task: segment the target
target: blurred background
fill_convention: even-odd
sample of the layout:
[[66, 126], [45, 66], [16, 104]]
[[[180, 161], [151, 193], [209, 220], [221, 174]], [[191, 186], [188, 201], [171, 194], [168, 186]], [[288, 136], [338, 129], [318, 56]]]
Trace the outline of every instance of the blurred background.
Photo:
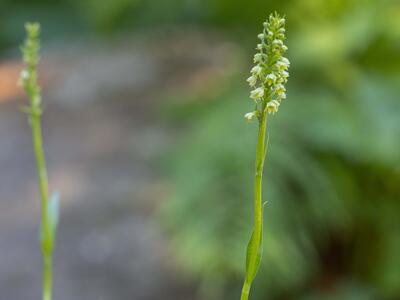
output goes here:
[[242, 116], [253, 108], [246, 83], [262, 22], [274, 10], [286, 15], [289, 51], [287, 55], [292, 62], [287, 99], [279, 112], [270, 119], [270, 143], [265, 180], [265, 229], [263, 262], [254, 285], [252, 299], [291, 300], [334, 300], [400, 299], [400, 3], [396, 0], [252, 0], [85, 0], [0, 0], [0, 299], [26, 300], [41, 299], [41, 267], [38, 237], [39, 203], [29, 125], [19, 108], [27, 101], [15, 83], [22, 68], [19, 49], [24, 37], [23, 23], [38, 20], [42, 26], [42, 56], [40, 75], [45, 104], [43, 126], [51, 189], [61, 192], [61, 220], [55, 257], [55, 300], [158, 299], [238, 299], [244, 274], [245, 250], [252, 224], [252, 184], [257, 124], [247, 124]]

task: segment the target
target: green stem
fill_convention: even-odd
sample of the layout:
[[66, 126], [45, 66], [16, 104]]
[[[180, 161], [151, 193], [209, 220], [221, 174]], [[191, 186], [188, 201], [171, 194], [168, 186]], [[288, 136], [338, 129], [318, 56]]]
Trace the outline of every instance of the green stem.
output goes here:
[[43, 259], [43, 300], [51, 300], [52, 298], [52, 259], [51, 255]]
[[[261, 246], [262, 237], [263, 217], [262, 190], [262, 180], [264, 163], [265, 159], [266, 141], [267, 119], [267, 114], [264, 108], [262, 113], [259, 119], [259, 125], [257, 143], [256, 149], [255, 170], [254, 193], [254, 220], [253, 235], [260, 238], [255, 239], [257, 243], [252, 247], [255, 249], [259, 249]], [[246, 300], [248, 299], [252, 282], [248, 282], [247, 277], [243, 285], [241, 296], [241, 300]], [[255, 265], [258, 256], [254, 255], [250, 258], [249, 265]]]
[[245, 280], [244, 284], [243, 284], [241, 296], [240, 300], [247, 300], [249, 296], [250, 288], [251, 284], [249, 283]]
[[41, 200], [41, 242], [43, 265], [43, 300], [51, 300], [52, 290], [52, 262], [53, 240], [51, 232], [48, 208], [48, 183], [46, 166], [43, 148], [41, 127], [40, 118], [40, 111], [35, 110], [35, 106], [32, 104], [32, 110], [30, 114], [30, 121], [32, 130], [33, 144], [37, 168], [38, 181]]

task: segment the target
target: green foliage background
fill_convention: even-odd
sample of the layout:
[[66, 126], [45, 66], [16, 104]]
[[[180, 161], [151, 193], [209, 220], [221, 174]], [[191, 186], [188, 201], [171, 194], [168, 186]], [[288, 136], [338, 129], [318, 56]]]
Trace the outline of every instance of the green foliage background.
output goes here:
[[[396, 0], [294, 0], [290, 1], [188, 0], [91, 0], [85, 1], [71, 0], [55, 1], [2, 0], [0, 12], [0, 49], [7, 49], [21, 40], [20, 25], [28, 19], [37, 19], [47, 29], [47, 39], [56, 39], [61, 36], [93, 34], [106, 35], [121, 31], [161, 28], [166, 24], [195, 25], [201, 28], [218, 28], [238, 42], [248, 54], [243, 64], [250, 67], [257, 34], [266, 16], [275, 9], [288, 17], [288, 56], [292, 63], [287, 100], [271, 120], [271, 134], [265, 181], [266, 216], [264, 260], [254, 286], [253, 299], [361, 299], [400, 299], [400, 3]], [[170, 126], [186, 125], [185, 139], [164, 157], [165, 169], [172, 186], [171, 193], [161, 210], [162, 223], [167, 224], [177, 258], [185, 272], [199, 279], [199, 294], [205, 299], [238, 299], [244, 270], [244, 254], [251, 227], [252, 187], [256, 124], [246, 124], [241, 116], [252, 108], [245, 82], [248, 68], [237, 70], [233, 80], [211, 99], [193, 99], [169, 107]]]

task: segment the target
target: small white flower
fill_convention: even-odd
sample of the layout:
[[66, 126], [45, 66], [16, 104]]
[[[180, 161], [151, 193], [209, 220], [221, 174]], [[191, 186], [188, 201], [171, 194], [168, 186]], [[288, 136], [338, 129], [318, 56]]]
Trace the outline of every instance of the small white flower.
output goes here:
[[282, 56], [281, 61], [289, 66], [290, 65], [290, 61], [285, 57], [283, 57]]
[[264, 89], [260, 87], [250, 92], [250, 98], [254, 99], [252, 100], [257, 100], [262, 98], [264, 95]]
[[275, 74], [273, 73], [269, 74], [266, 77], [266, 81], [269, 85], [273, 85], [276, 81], [277, 78]]
[[287, 71], [283, 71], [280, 73], [282, 77], [283, 78], [285, 79], [289, 77], [289, 73]]
[[254, 56], [254, 63], [258, 63], [262, 62], [262, 54], [260, 53], [256, 53]]
[[251, 87], [254, 87], [256, 85], [257, 79], [255, 76], [250, 76], [247, 80], [247, 81]]
[[276, 84], [278, 85], [274, 86], [274, 91], [278, 94], [282, 93], [286, 91], [286, 89], [283, 84]]
[[289, 66], [289, 64], [281, 60], [277, 62], [276, 65], [278, 69], [278, 70], [282, 71], [285, 71]]
[[272, 44], [274, 45], [283, 46], [283, 44], [282, 40], [278, 39], [274, 39], [276, 40], [273, 40]]
[[258, 65], [257, 65], [253, 67], [250, 72], [252, 72], [250, 73], [254, 75], [252, 76], [259, 76], [261, 74], [262, 70], [262, 68]]
[[20, 74], [21, 81], [22, 80], [27, 80], [29, 77], [29, 72], [26, 70], [22, 70]]
[[282, 45], [282, 49], [285, 51], [289, 50], [287, 49], [289, 48], [285, 45]]
[[257, 37], [262, 41], [263, 41], [265, 37], [263, 33], [260, 33], [260, 35], [259, 33]]
[[247, 121], [251, 121], [254, 117], [256, 117], [258, 113], [257, 111], [253, 111], [253, 112], [246, 113], [244, 116], [244, 117]]
[[273, 100], [269, 102], [268, 102], [266, 107], [266, 111], [273, 114], [277, 112], [280, 104], [277, 100]]
[[29, 72], [26, 70], [22, 70], [20, 74], [20, 76], [17, 82], [17, 85], [21, 87], [26, 83], [29, 78]]
[[[279, 31], [276, 36], [277, 39], [282, 40], [284, 39], [285, 35], [283, 33], [279, 33]], [[283, 48], [284, 45], [282, 44], [281, 48]]]
[[257, 44], [256, 50], [257, 49], [258, 50], [262, 50], [263, 49], [263, 45], [261, 44]]

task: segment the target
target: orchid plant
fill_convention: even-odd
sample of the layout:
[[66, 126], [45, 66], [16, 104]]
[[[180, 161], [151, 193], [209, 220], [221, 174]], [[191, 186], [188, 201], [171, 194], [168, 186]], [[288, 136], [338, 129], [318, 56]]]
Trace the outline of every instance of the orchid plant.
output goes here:
[[275, 13], [270, 15], [267, 21], [263, 23], [264, 28], [262, 33], [258, 35], [260, 42], [256, 48], [257, 52], [254, 56], [254, 62], [255, 66], [251, 69], [251, 76], [246, 80], [253, 89], [250, 93], [250, 97], [254, 102], [255, 110], [244, 115], [249, 122], [253, 119], [257, 119], [259, 124], [256, 150], [255, 169], [254, 196], [254, 224], [250, 240], [247, 247], [246, 264], [246, 273], [241, 295], [241, 300], [248, 300], [251, 286], [259, 267], [262, 255], [263, 245], [262, 239], [263, 235], [263, 212], [262, 189], [262, 179], [264, 166], [268, 145], [267, 120], [268, 115], [276, 113], [281, 103], [286, 97], [286, 90], [285, 85], [289, 76], [288, 70], [290, 63], [288, 59], [282, 55], [289, 49], [284, 45], [285, 37], [285, 19]]
[[46, 164], [43, 148], [41, 121], [41, 116], [43, 112], [43, 108], [40, 88], [38, 82], [38, 75], [37, 68], [39, 61], [40, 39], [40, 25], [37, 23], [27, 23], [25, 27], [27, 35], [24, 45], [21, 48], [23, 56], [23, 60], [26, 66], [22, 72], [19, 83], [23, 88], [29, 99], [30, 106], [23, 107], [23, 111], [27, 113], [32, 132], [33, 147], [36, 161], [38, 181], [41, 203], [41, 220], [40, 239], [43, 263], [43, 300], [52, 300], [52, 259], [58, 220], [58, 207], [59, 197], [57, 193], [54, 193], [49, 196], [49, 191]]

